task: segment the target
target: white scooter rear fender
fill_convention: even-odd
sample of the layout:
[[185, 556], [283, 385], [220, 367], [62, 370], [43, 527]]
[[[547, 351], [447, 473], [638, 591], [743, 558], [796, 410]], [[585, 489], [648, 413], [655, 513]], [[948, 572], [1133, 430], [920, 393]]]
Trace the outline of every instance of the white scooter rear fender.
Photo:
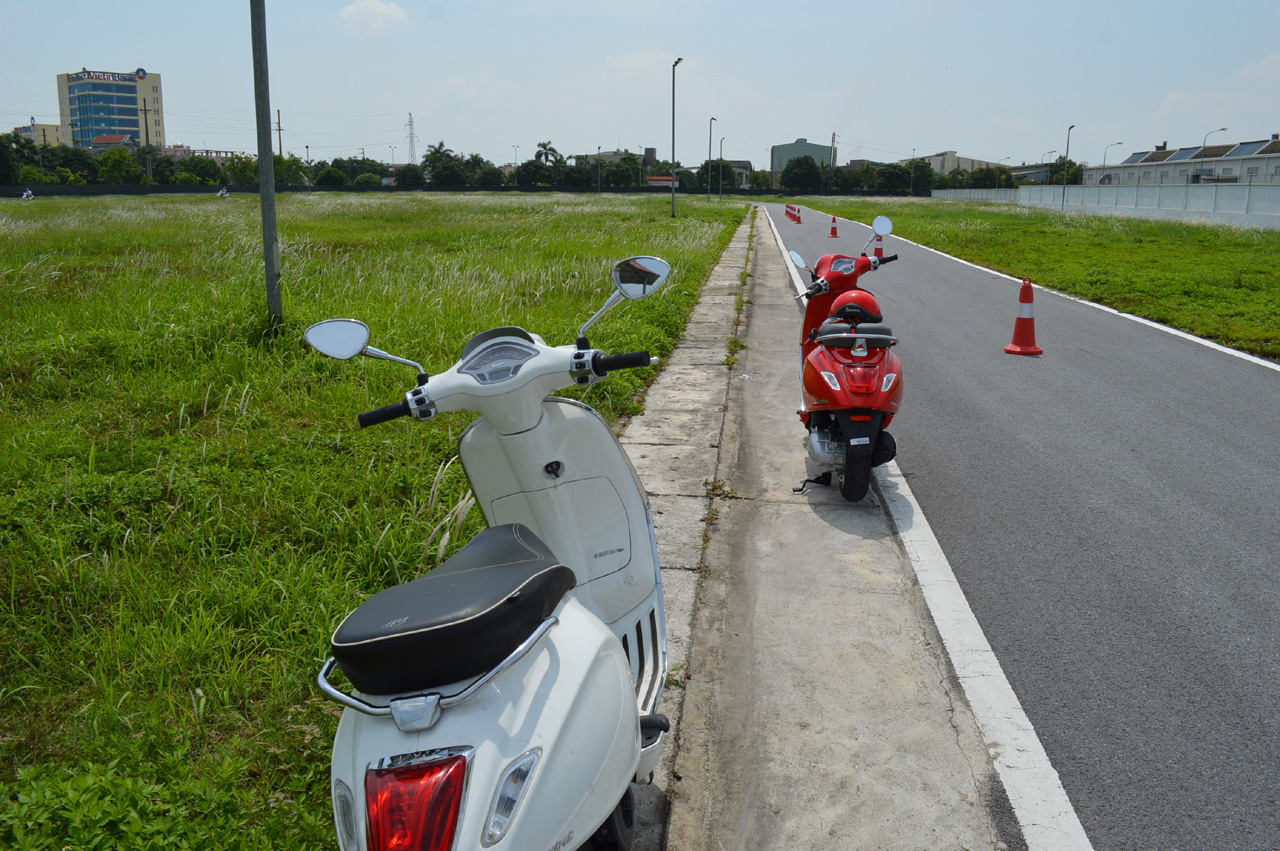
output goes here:
[[[612, 811], [635, 774], [640, 756], [639, 722], [631, 670], [617, 637], [579, 602], [569, 596], [556, 611], [557, 622], [529, 653], [464, 703], [445, 709], [430, 729], [403, 733], [390, 717], [367, 715], [349, 708], [344, 711], [334, 743], [331, 775], [335, 814], [344, 851], [368, 851], [365, 777], [385, 759], [443, 750], [467, 755], [466, 777], [454, 849], [514, 848], [513, 839], [524, 849], [575, 848], [582, 845]], [[538, 762], [524, 785], [525, 791], [502, 839], [485, 842], [499, 786], [512, 765], [531, 752], [538, 752]], [[463, 690], [467, 682], [439, 689], [447, 695]], [[389, 697], [364, 697], [368, 702], [383, 706]], [[342, 785], [352, 793], [347, 798], [339, 794]]]

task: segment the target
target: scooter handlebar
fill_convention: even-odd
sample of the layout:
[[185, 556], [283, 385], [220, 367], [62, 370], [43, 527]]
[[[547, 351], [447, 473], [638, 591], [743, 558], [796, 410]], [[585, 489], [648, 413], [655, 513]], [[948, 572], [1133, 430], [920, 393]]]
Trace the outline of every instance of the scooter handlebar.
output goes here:
[[365, 428], [382, 423], [404, 416], [410, 415], [411, 411], [407, 399], [402, 399], [398, 402], [367, 412], [359, 414], [357, 418], [361, 428]]
[[898, 259], [897, 253], [892, 255], [886, 256], [879, 259], [879, 264], [882, 265], [886, 263], [894, 261]]
[[612, 370], [647, 367], [651, 365], [651, 358], [648, 351], [637, 351], [610, 355], [601, 353], [595, 356], [592, 363], [592, 370], [599, 376], [605, 376]]

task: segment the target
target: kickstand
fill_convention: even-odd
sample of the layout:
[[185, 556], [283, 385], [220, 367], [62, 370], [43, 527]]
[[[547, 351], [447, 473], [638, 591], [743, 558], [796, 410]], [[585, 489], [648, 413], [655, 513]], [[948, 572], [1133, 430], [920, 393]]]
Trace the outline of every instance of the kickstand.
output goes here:
[[793, 493], [799, 494], [804, 492], [809, 484], [815, 484], [825, 486], [830, 486], [832, 474], [829, 470], [815, 478], [804, 480], [799, 488], [793, 488]]

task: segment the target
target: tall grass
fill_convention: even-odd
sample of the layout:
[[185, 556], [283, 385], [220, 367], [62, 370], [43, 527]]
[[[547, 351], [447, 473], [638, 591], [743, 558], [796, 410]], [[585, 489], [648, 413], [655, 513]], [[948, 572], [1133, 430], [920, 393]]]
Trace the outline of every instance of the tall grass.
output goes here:
[[1230, 226], [1098, 216], [1014, 206], [910, 199], [859, 199], [807, 198], [824, 213], [869, 223], [876, 214], [887, 214], [895, 221], [894, 234], [1019, 278], [1030, 277], [1038, 284], [1162, 323], [1237, 349], [1273, 359], [1280, 358], [1280, 232]]
[[[328, 752], [337, 710], [317, 696], [313, 682], [335, 623], [367, 594], [418, 576], [455, 551], [482, 524], [453, 451], [466, 418], [457, 414], [417, 427], [405, 421], [359, 432], [354, 414], [396, 400], [414, 380], [409, 370], [386, 362], [326, 360], [303, 345], [301, 330], [328, 316], [359, 316], [373, 328], [373, 344], [439, 371], [451, 366], [468, 337], [491, 326], [522, 325], [553, 344], [568, 343], [609, 292], [608, 267], [626, 254], [657, 253], [673, 263], [672, 282], [659, 296], [618, 308], [593, 329], [593, 345], [670, 353], [702, 284], [744, 213], [741, 206], [687, 205], [674, 220], [663, 200], [553, 196], [317, 195], [283, 195], [279, 206], [286, 317], [278, 335], [267, 333], [256, 198], [52, 199], [0, 207], [0, 514], [0, 805], [0, 845], [18, 847], [296, 848], [332, 845], [327, 795]], [[645, 373], [617, 374], [584, 394], [610, 418], [636, 411]]]

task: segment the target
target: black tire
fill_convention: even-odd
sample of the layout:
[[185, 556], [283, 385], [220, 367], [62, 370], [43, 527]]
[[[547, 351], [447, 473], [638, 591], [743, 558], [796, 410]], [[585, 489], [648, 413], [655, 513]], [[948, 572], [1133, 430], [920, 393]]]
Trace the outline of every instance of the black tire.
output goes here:
[[858, 455], [854, 453], [851, 447], [846, 447], [845, 469], [840, 476], [840, 493], [847, 501], [856, 502], [864, 498], [869, 490], [871, 465], [871, 455]]
[[629, 785], [626, 791], [612, 812], [598, 830], [594, 833], [585, 847], [597, 851], [631, 851], [635, 836], [635, 806], [632, 790]]

